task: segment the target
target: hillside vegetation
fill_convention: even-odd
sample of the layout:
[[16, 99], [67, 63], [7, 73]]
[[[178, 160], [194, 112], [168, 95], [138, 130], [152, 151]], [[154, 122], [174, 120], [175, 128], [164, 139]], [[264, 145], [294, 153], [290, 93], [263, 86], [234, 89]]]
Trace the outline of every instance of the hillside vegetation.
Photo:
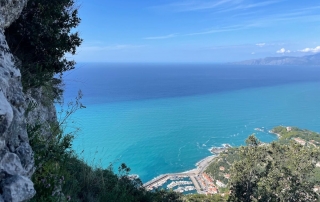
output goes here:
[[219, 180], [228, 185], [227, 188], [219, 188], [220, 194], [225, 194], [229, 195], [229, 201], [318, 201], [318, 189], [320, 182], [320, 168], [316, 166], [319, 161], [319, 148], [311, 144], [302, 144], [294, 139], [310, 141], [319, 139], [319, 134], [311, 131], [288, 127], [277, 127], [271, 130], [281, 136], [279, 140], [268, 144], [262, 143], [252, 135], [246, 140], [247, 146], [236, 148], [231, 148], [219, 155], [206, 171], [214, 180]]
[[304, 140], [308, 143], [309, 142], [314, 144], [319, 147], [320, 143], [320, 134], [309, 130], [304, 129], [300, 129], [296, 127], [287, 127], [279, 126], [272, 129], [271, 133], [272, 132], [280, 135], [279, 140], [279, 141], [283, 143], [287, 143], [290, 141], [295, 138], [299, 138]]

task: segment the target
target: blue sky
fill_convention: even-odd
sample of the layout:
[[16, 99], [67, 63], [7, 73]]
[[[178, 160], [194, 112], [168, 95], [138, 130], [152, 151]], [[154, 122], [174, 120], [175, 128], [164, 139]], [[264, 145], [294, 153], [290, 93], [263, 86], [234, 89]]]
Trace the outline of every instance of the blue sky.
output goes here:
[[81, 24], [77, 29], [84, 41], [74, 59], [78, 62], [158, 62], [168, 63], [177, 62], [205, 63], [228, 62], [272, 56], [300, 56], [320, 52], [320, 1], [314, 0], [176, 0], [79, 0], [80, 7], [79, 14], [82, 20]]

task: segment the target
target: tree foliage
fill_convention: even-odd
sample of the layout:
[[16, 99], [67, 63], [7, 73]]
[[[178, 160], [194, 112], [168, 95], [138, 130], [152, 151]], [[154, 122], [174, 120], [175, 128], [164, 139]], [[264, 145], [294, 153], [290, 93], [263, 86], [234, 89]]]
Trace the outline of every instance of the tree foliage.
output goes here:
[[275, 142], [268, 145], [255, 144], [259, 141], [253, 136], [252, 136], [247, 140], [248, 146], [246, 147], [240, 147], [239, 151], [241, 159], [233, 164], [231, 171], [230, 188], [231, 191], [229, 201], [317, 201], [317, 195], [313, 190], [314, 186], [320, 182], [316, 180], [311, 180], [315, 169], [315, 165], [319, 158], [319, 150], [316, 148], [310, 148], [291, 142], [286, 145]]
[[38, 87], [42, 85], [56, 73], [61, 73], [74, 68], [75, 63], [73, 60], [69, 60], [65, 57], [65, 53], [76, 54], [76, 49], [82, 42], [77, 32], [72, 33], [72, 29], [78, 26], [80, 19], [78, 16], [78, 8], [76, 8], [74, 0], [29, 0], [27, 5], [23, 10], [19, 18], [13, 23], [5, 31], [6, 38], [9, 46], [14, 55], [18, 58], [20, 64], [18, 66], [21, 68], [23, 85], [26, 89], [32, 87]]
[[[240, 158], [238, 150], [238, 148], [228, 148], [226, 151], [222, 152], [215, 158], [214, 159], [212, 163], [207, 167], [205, 172], [209, 174], [212, 178], [213, 179], [218, 180], [225, 184], [228, 184], [228, 178], [226, 175], [230, 173], [229, 170], [230, 172], [231, 167], [236, 160], [237, 162]], [[220, 170], [221, 167], [225, 168], [223, 169], [225, 170]]]

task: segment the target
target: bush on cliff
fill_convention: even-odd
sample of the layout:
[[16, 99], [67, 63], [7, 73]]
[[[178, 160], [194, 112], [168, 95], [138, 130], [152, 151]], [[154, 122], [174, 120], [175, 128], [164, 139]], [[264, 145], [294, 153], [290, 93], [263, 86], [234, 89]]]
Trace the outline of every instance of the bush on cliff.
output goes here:
[[60, 74], [66, 71], [74, 68], [75, 61], [69, 60], [65, 57], [65, 53], [76, 54], [76, 48], [80, 45], [82, 41], [77, 32], [71, 33], [72, 29], [78, 26], [80, 19], [78, 16], [78, 10], [75, 6], [74, 0], [29, 0], [20, 17], [5, 30], [6, 39], [13, 54], [18, 58], [22, 76], [22, 82], [25, 90], [32, 87], [39, 87], [52, 78], [54, 74]]

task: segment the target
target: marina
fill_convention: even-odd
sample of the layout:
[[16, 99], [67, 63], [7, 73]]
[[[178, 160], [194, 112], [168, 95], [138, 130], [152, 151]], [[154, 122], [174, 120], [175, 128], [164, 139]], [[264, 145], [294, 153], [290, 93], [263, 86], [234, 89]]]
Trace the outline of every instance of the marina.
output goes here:
[[153, 190], [161, 188], [167, 189], [171, 189], [174, 191], [182, 193], [192, 193], [196, 192], [202, 194], [208, 193], [211, 188], [212, 184], [204, 172], [205, 170], [215, 158], [215, 155], [211, 155], [200, 161], [196, 164], [197, 168], [195, 169], [180, 173], [170, 173], [161, 175], [148, 182], [143, 185], [147, 190]]

